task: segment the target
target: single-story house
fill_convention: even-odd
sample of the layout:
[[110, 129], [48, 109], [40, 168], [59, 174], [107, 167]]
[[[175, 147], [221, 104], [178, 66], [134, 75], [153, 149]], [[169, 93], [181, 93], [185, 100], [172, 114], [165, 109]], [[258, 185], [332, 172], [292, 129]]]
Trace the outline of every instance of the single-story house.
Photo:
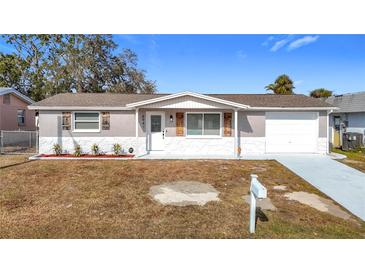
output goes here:
[[112, 144], [119, 143], [126, 153], [131, 147], [136, 155], [152, 154], [181, 155], [199, 155], [240, 156], [270, 153], [315, 153], [324, 154], [328, 152], [328, 114], [334, 107], [328, 103], [303, 95], [243, 94], [203, 94], [191, 92], [182, 92], [173, 94], [115, 94], [75, 93], [59, 94], [31, 105], [30, 109], [39, 111], [39, 153], [52, 153], [53, 144], [60, 144], [65, 151], [72, 153], [75, 145], [79, 144], [84, 152], [90, 152], [92, 144], [98, 144], [103, 152], [112, 153]]
[[8, 88], [0, 87], [0, 130], [35, 130], [35, 110], [28, 110], [28, 105], [35, 103], [32, 99], [12, 88]]
[[333, 105], [338, 108], [333, 111], [330, 116], [330, 143], [335, 147], [340, 147], [342, 144], [342, 132], [354, 132], [363, 134], [365, 144], [365, 92], [358, 92], [356, 93], [351, 93], [340, 95], [332, 96], [327, 99], [326, 102]]

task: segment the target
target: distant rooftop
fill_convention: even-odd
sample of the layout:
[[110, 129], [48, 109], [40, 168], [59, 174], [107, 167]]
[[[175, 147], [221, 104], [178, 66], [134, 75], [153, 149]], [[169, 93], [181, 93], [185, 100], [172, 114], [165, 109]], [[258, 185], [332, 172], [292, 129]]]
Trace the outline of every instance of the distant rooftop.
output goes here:
[[34, 103], [34, 101], [30, 98], [22, 93], [13, 88], [7, 87], [0, 87], [0, 96], [11, 93], [25, 101], [30, 104]]
[[326, 102], [335, 106], [339, 108], [340, 109], [333, 111], [336, 112], [340, 113], [359, 112], [365, 112], [365, 91], [361, 92], [351, 93], [349, 93], [341, 95], [337, 95], [329, 97], [326, 101]]

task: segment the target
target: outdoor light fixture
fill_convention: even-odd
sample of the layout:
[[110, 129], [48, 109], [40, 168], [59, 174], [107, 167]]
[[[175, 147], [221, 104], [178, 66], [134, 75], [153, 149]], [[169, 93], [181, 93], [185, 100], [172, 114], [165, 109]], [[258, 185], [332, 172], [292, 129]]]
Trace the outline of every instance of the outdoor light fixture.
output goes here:
[[170, 115], [170, 121], [172, 124], [173, 120], [173, 115]]

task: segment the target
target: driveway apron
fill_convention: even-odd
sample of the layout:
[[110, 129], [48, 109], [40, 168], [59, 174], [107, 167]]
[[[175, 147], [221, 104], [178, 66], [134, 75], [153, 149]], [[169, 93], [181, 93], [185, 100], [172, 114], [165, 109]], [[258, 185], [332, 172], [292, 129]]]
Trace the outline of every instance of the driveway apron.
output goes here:
[[340, 204], [345, 208], [363, 220], [365, 220], [365, 173], [359, 171], [330, 158], [331, 157], [320, 155], [278, 155], [271, 158], [273, 158], [278, 161], [289, 169]]

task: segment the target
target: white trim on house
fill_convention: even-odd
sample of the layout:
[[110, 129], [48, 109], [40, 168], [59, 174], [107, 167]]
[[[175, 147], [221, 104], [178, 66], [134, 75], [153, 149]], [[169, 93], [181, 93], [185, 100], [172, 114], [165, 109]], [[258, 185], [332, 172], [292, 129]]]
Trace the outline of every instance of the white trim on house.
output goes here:
[[[101, 132], [101, 112], [97, 111], [76, 111], [72, 112], [72, 132]], [[76, 129], [75, 125], [76, 123], [75, 114], [78, 113], [98, 113], [98, 129]], [[77, 122], [95, 123], [97, 121], [89, 120], [78, 120]]]
[[138, 107], [150, 104], [168, 100], [184, 96], [189, 96], [214, 102], [219, 103], [233, 107], [241, 108], [245, 109], [250, 107], [247, 105], [241, 104], [226, 100], [221, 99], [206, 95], [196, 93], [187, 91], [188, 92], [182, 92], [169, 95], [163, 96], [156, 98], [137, 102], [128, 104], [125, 106], [130, 107]]
[[309, 110], [315, 111], [326, 110], [330, 110], [339, 109], [335, 107], [251, 107], [247, 110], [268, 110], [266, 111], [276, 110], [291, 111], [298, 110], [311, 111]]

